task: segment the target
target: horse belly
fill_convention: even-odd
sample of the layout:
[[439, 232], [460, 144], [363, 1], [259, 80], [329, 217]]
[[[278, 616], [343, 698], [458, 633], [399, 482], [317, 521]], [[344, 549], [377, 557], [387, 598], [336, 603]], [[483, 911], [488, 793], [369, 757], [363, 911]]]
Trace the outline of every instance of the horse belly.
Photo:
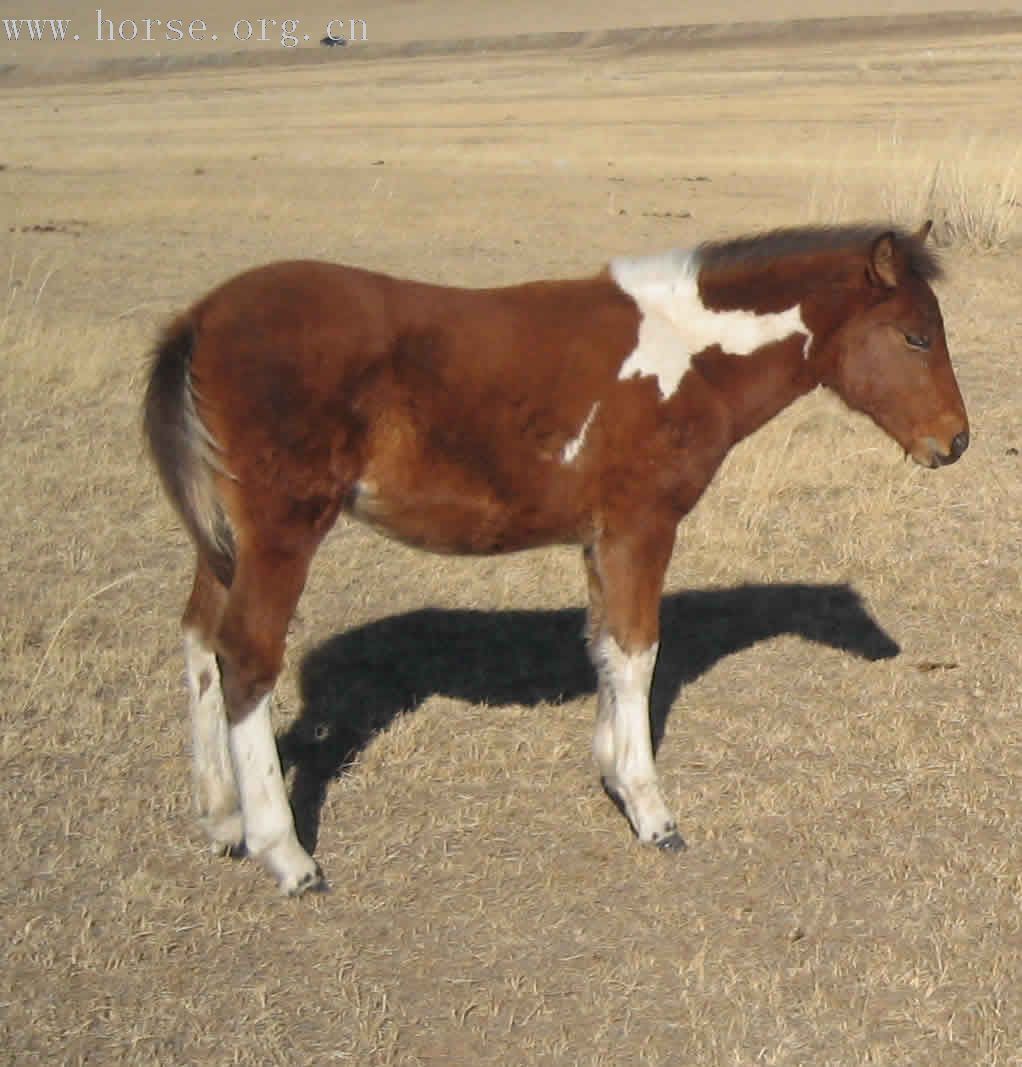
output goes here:
[[459, 486], [442, 479], [383, 479], [368, 472], [355, 486], [346, 511], [392, 539], [429, 551], [448, 554], [484, 555], [507, 552], [577, 539], [577, 524], [568, 512], [547, 506], [540, 495], [516, 495], [505, 498], [487, 486]]

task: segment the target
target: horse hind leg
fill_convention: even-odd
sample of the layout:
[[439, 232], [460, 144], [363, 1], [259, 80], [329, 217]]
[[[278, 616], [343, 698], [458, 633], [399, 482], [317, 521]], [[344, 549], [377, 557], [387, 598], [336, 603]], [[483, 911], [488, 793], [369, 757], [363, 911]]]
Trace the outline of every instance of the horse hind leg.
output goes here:
[[229, 593], [200, 556], [191, 595], [182, 620], [186, 673], [189, 695], [192, 742], [192, 779], [195, 811], [215, 853], [237, 856], [243, 852], [244, 840], [241, 806], [228, 743], [228, 728], [219, 669], [212, 643]]
[[282, 663], [287, 629], [305, 582], [310, 557], [304, 554], [242, 548], [239, 552], [234, 581], [229, 592], [215, 641], [228, 726], [227, 741], [236, 778], [247, 852], [271, 870], [285, 894], [294, 895], [324, 887], [323, 872], [299, 843], [286, 793], [271, 718], [272, 691]]

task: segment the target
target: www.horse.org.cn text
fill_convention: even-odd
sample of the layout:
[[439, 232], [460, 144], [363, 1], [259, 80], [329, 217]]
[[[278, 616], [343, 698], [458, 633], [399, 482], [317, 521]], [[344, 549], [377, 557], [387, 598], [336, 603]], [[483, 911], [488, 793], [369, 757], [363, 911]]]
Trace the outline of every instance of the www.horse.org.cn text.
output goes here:
[[90, 40], [102, 43], [142, 43], [165, 44], [213, 42], [232, 44], [278, 43], [281, 47], [293, 48], [312, 42], [326, 44], [366, 43], [369, 39], [366, 19], [336, 17], [325, 23], [304, 22], [299, 18], [281, 18], [263, 17], [237, 20], [230, 26], [217, 26], [203, 18], [110, 18], [100, 9], [96, 9], [94, 22], [88, 27], [86, 20], [61, 18], [1, 18], [3, 37], [9, 43], [70, 43]]

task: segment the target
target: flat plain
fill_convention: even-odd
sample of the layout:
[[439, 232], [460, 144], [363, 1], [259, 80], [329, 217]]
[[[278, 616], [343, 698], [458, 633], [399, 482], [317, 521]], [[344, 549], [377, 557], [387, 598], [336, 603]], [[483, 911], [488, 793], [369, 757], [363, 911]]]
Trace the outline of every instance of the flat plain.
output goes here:
[[[827, 21], [792, 3], [752, 27], [759, 6], [638, 4], [631, 29], [576, 3], [475, 18], [480, 5], [377, 4], [378, 46], [142, 69], [20, 54], [0, 83], [6, 127], [0, 143], [0, 472], [5, 498], [0, 520], [0, 769], [4, 875], [0, 883], [0, 1063], [87, 1064], [1005, 1065], [1022, 1063], [1022, 795], [1020, 519], [1022, 515], [1022, 209], [1017, 194], [1022, 21], [1017, 14], [915, 17], [912, 6], [857, 6]], [[192, 555], [144, 456], [138, 419], [149, 348], [166, 318], [230, 274], [273, 258], [320, 257], [442, 282], [484, 285], [593, 272], [614, 256], [795, 223], [891, 218], [911, 226], [935, 212], [948, 274], [938, 289], [975, 439], [960, 464], [936, 472], [915, 468], [879, 430], [823, 395], [808, 397], [737, 449], [681, 532], [668, 580], [656, 693], [663, 734], [657, 765], [690, 849], [671, 857], [640, 847], [598, 785], [589, 752], [595, 688], [582, 643], [584, 582], [579, 554], [562, 548], [477, 561], [423, 556], [342, 520], [321, 551], [295, 621], [275, 714], [299, 825], [332, 883], [330, 894], [288, 902], [253, 864], [210, 857], [191, 813], [187, 724], [178, 628]], [[986, 212], [996, 223], [994, 240], [953, 223]], [[677, 21], [701, 24], [691, 32], [643, 28]]]

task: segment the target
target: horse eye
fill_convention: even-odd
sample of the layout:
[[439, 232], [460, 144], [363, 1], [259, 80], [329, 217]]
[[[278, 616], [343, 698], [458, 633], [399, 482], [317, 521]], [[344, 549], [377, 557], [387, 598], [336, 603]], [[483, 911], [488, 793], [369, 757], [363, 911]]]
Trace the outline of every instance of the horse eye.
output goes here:
[[917, 335], [905, 332], [904, 337], [907, 344], [914, 349], [925, 350], [930, 349], [930, 337], [923, 335]]

